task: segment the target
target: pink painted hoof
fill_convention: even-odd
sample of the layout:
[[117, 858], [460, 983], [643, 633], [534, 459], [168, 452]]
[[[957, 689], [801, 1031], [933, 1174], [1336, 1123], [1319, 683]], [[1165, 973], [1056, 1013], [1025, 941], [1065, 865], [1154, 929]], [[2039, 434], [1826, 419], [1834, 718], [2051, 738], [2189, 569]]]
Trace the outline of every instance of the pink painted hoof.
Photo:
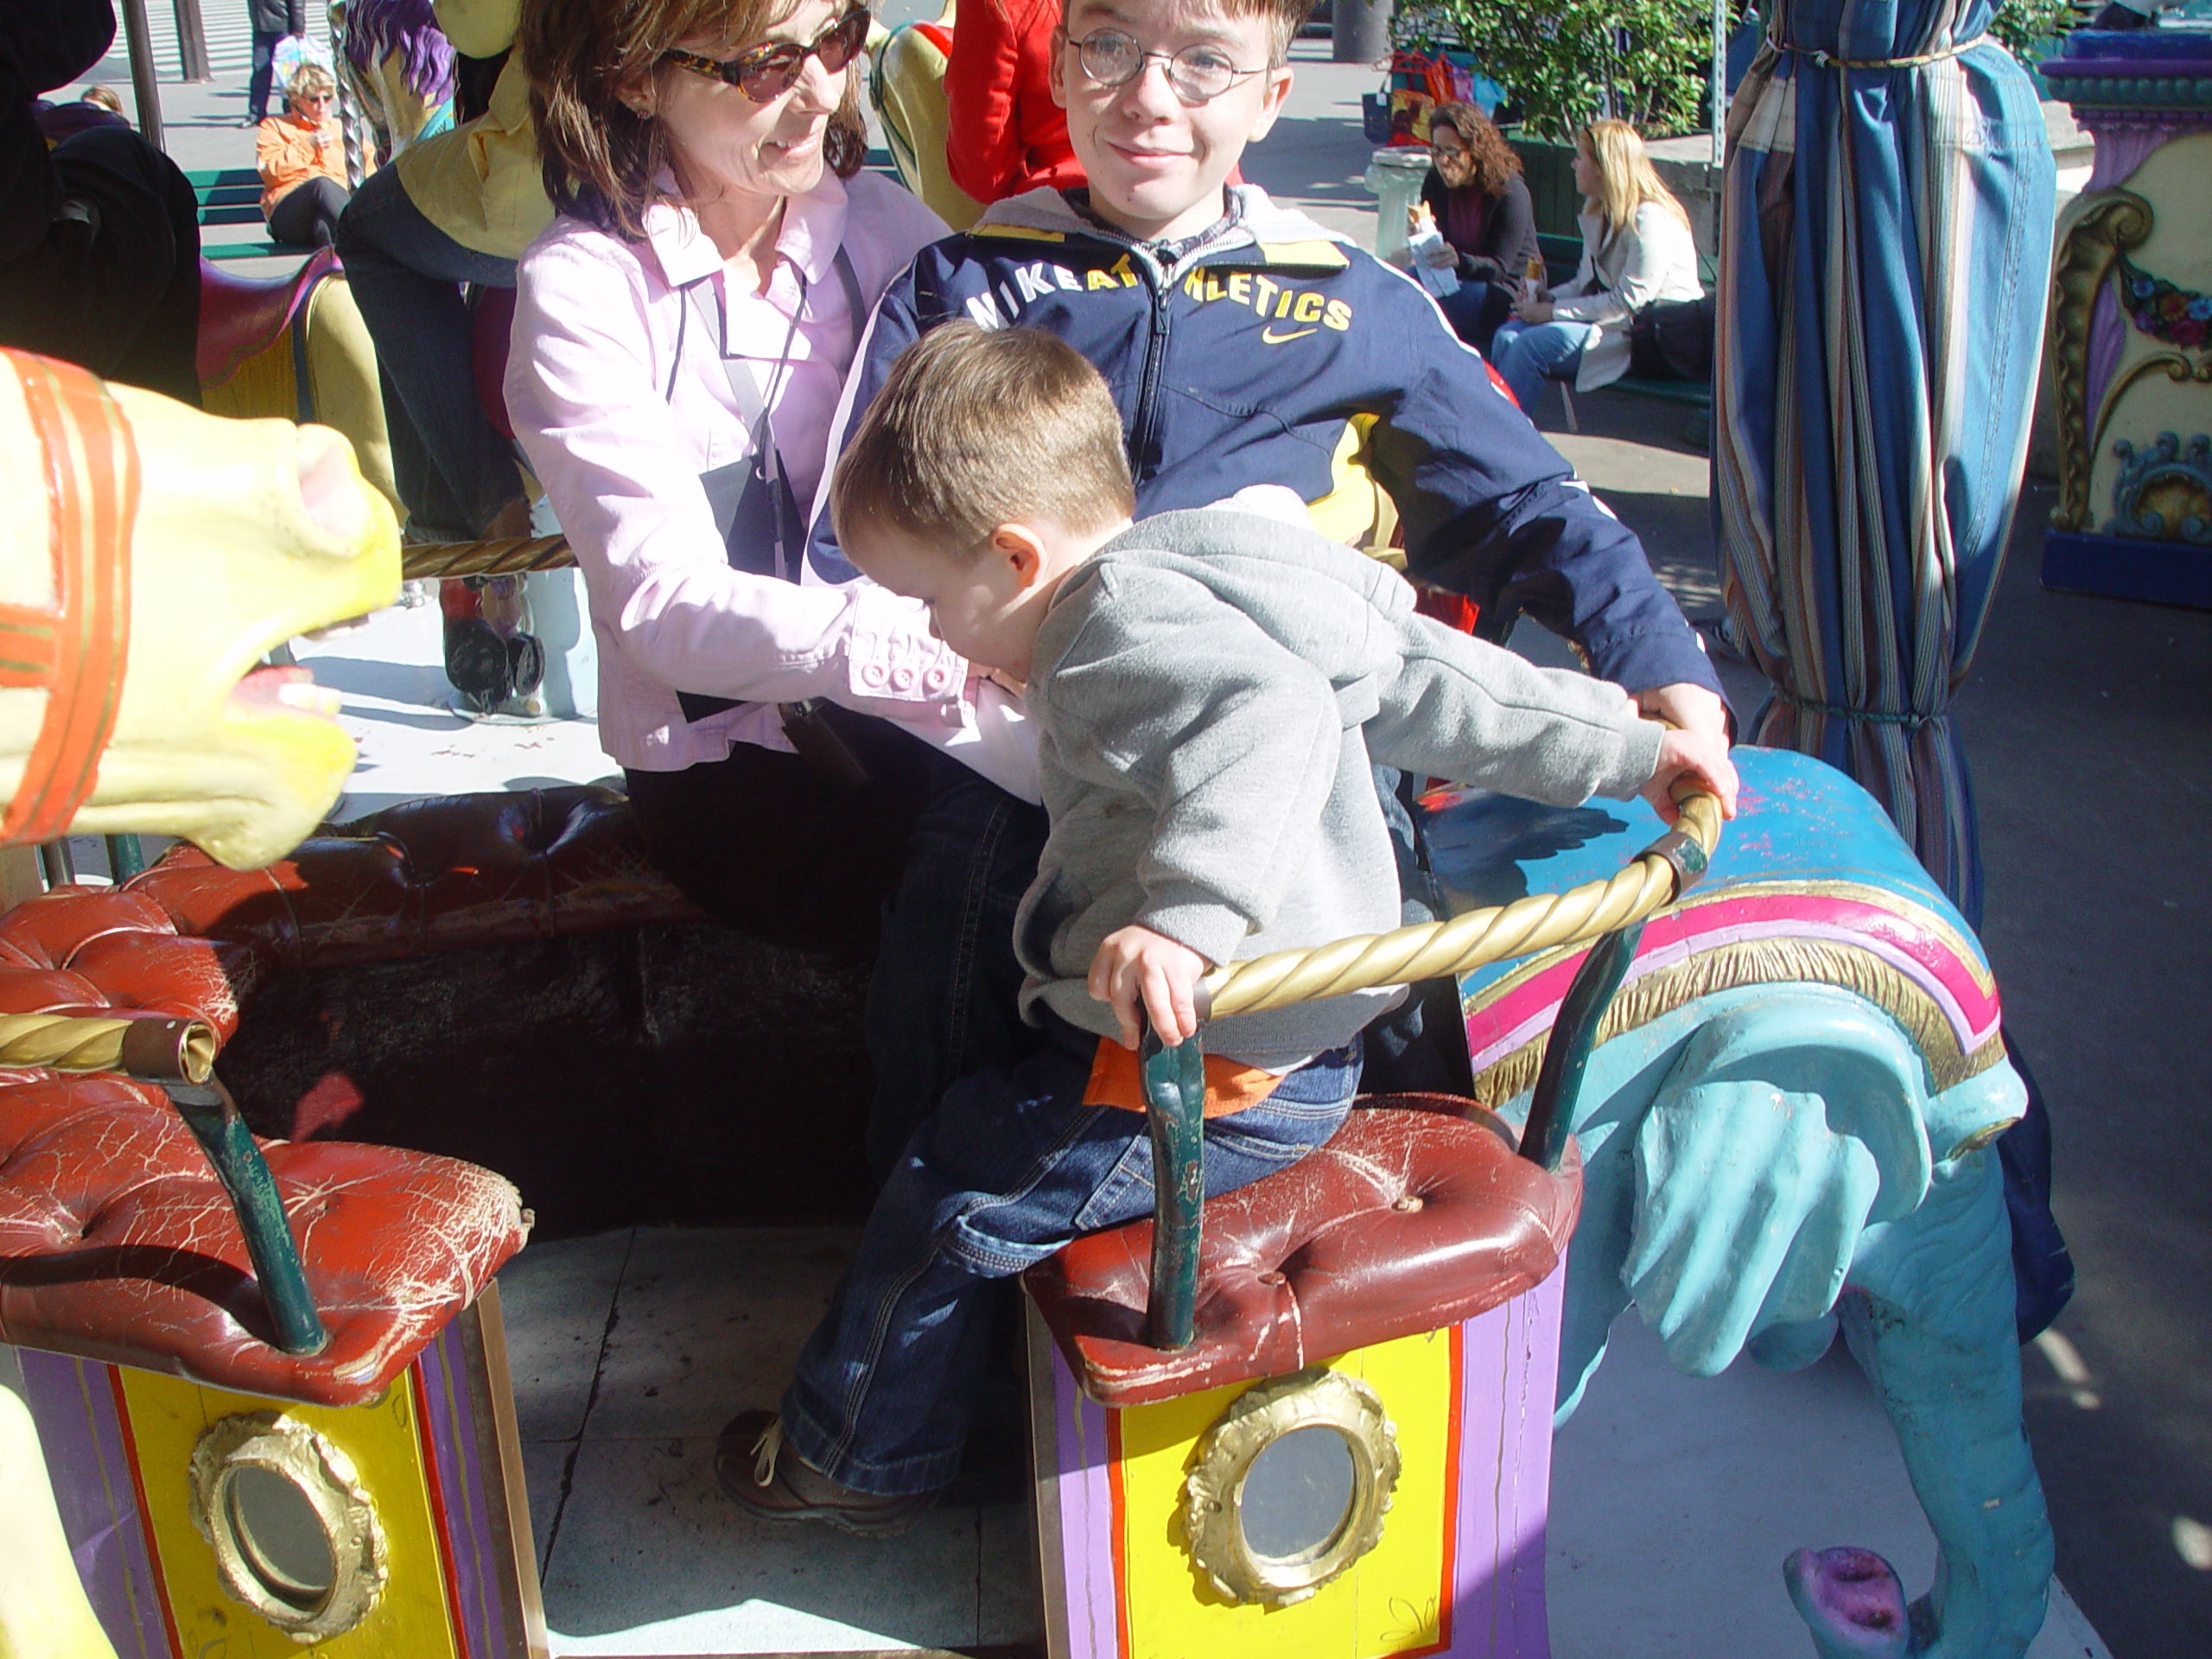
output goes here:
[[1810, 1627], [1822, 1659], [1883, 1659], [1911, 1652], [1910, 1613], [1897, 1575], [1885, 1559], [1869, 1551], [1847, 1547], [1794, 1553], [1784, 1564], [1784, 1580], [1794, 1604]]

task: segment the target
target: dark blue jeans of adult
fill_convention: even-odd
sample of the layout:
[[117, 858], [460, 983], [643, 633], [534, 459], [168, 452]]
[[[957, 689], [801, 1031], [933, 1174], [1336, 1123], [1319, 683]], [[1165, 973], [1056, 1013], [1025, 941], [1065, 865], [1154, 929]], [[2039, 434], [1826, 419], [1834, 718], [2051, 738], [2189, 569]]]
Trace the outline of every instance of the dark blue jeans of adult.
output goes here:
[[[925, 1493], [949, 1484], [957, 1472], [990, 1343], [992, 1284], [1046, 1257], [1078, 1235], [1118, 1225], [1154, 1211], [1150, 1143], [1141, 1113], [1082, 1104], [1100, 1039], [1047, 1014], [1045, 1047], [1015, 1066], [989, 1070], [957, 1084], [914, 1135], [872, 1212], [848, 1274], [804, 1349], [779, 1409], [786, 1439], [806, 1463], [859, 1491], [885, 1494]], [[1294, 1070], [1264, 1103], [1205, 1124], [1205, 1172], [1208, 1196], [1230, 1192], [1294, 1163], [1332, 1137], [1348, 1111], [1360, 1077], [1358, 1040]]]
[[372, 175], [352, 196], [338, 222], [335, 241], [353, 294], [376, 346], [397, 486], [415, 529], [427, 539], [469, 540], [480, 538], [503, 508], [524, 497], [511, 442], [493, 425], [480, 403], [472, 354], [472, 316], [459, 285], [515, 286], [515, 263], [462, 246], [426, 219], [407, 194], [395, 167]]

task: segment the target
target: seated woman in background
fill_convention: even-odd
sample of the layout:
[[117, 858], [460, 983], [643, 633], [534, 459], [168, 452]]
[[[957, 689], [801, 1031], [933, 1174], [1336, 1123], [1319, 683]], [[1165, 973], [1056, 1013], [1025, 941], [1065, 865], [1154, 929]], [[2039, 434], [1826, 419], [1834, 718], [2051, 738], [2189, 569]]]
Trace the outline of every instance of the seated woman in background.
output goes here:
[[1586, 199], [1580, 220], [1584, 248], [1574, 281], [1551, 293], [1516, 301], [1513, 319], [1497, 327], [1490, 355], [1524, 410], [1531, 413], [1543, 378], [1572, 381], [1577, 391], [1594, 390], [1621, 378], [1630, 368], [1630, 327], [1637, 312], [1658, 302], [1698, 299], [1701, 293], [1695, 246], [1686, 211], [1657, 176], [1636, 129], [1622, 120], [1597, 120], [1578, 135], [1573, 180]]
[[274, 241], [319, 247], [331, 243], [337, 221], [349, 197], [342, 131], [333, 111], [337, 88], [330, 71], [309, 63], [296, 70], [286, 86], [287, 107], [282, 115], [262, 123], [257, 130], [257, 168], [264, 187], [261, 207]]
[[1438, 301], [1460, 338], [1488, 354], [1495, 331], [1506, 319], [1533, 260], [1541, 271], [1541, 255], [1529, 193], [1522, 176], [1522, 162], [1489, 119], [1471, 104], [1453, 101], [1439, 106], [1431, 116], [1432, 167], [1422, 185], [1421, 200], [1430, 210], [1445, 245], [1433, 251], [1429, 264], [1454, 270], [1461, 283], [1457, 291]]

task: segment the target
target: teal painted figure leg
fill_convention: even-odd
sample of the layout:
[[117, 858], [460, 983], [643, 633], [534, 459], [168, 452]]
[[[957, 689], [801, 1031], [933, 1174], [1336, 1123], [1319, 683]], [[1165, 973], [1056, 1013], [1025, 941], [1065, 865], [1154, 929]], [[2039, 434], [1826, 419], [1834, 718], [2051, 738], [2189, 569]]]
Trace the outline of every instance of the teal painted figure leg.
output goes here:
[[[2003, 1054], [1995, 989], [1974, 939], [1865, 793], [1817, 761], [1743, 750], [1744, 807], [1705, 880], [1681, 907], [1653, 920], [1599, 1036], [1572, 1118], [1584, 1160], [1584, 1206], [1568, 1260], [1560, 1370], [1560, 1421], [1567, 1421], [1603, 1355], [1607, 1328], [1631, 1301], [1680, 1370], [1713, 1376], [1744, 1353], [1774, 1369], [1811, 1363], [1842, 1330], [1883, 1401], [1941, 1552], [1935, 1585], [1916, 1602], [1879, 1557], [1854, 1549], [1797, 1552], [1784, 1577], [1821, 1658], [2020, 1659], [2043, 1622], [2053, 1554], [2049, 1521], [2022, 1427], [2008, 1228], [1992, 1139], [2021, 1111], [2025, 1093]], [[1439, 874], [1476, 904], [1566, 887], [1612, 868], [1650, 835], [1642, 808], [1551, 812], [1492, 798], [1469, 798], [1432, 823]], [[1463, 983], [1478, 1098], [1517, 1120], [1526, 1109], [1544, 1033], [1579, 957], [1482, 969]]]

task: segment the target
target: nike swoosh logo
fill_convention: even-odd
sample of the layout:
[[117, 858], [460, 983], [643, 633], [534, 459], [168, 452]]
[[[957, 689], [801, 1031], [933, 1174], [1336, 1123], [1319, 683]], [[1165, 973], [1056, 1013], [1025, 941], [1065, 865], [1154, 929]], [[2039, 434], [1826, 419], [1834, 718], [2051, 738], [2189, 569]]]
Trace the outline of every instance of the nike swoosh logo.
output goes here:
[[1262, 334], [1263, 342], [1272, 345], [1284, 343], [1317, 333], [1317, 328], [1309, 327], [1280, 334], [1270, 327]]

